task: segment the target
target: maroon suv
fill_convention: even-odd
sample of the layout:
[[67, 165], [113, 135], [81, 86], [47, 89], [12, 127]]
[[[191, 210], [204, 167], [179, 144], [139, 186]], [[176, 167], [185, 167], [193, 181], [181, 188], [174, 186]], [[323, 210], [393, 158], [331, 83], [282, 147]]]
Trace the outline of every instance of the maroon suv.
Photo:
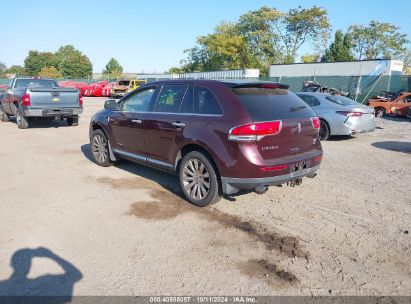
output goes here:
[[277, 83], [230, 80], [221, 81], [207, 80], [171, 80], [151, 83], [143, 86], [117, 101], [106, 100], [105, 109], [92, 116], [90, 127], [90, 144], [94, 160], [101, 166], [109, 166], [123, 158], [161, 169], [178, 173], [182, 191], [188, 200], [198, 206], [204, 206], [218, 201], [223, 194], [231, 195], [242, 189], [253, 190], [259, 193], [264, 193], [268, 186], [289, 183], [294, 186], [300, 184], [302, 177], [314, 177], [321, 162], [322, 150], [318, 134], [319, 120], [309, 106], [298, 97], [289, 91], [287, 86]]

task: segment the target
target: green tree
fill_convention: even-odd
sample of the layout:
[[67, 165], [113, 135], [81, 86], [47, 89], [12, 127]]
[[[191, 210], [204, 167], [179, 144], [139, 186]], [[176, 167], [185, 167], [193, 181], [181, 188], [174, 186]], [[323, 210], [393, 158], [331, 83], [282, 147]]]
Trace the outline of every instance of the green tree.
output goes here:
[[49, 78], [54, 78], [59, 79], [57, 78], [62, 78], [62, 76], [60, 72], [53, 66], [49, 67], [46, 67], [42, 68], [40, 72], [39, 71], [39, 76]]
[[351, 34], [355, 53], [358, 60], [364, 59], [391, 58], [397, 58], [406, 51], [406, 46], [409, 42], [407, 35], [399, 32], [400, 28], [390, 23], [381, 23], [377, 21], [372, 21], [367, 25], [351, 25], [348, 32]]
[[397, 59], [404, 61], [403, 73], [406, 75], [411, 75], [411, 50], [407, 50], [403, 53], [404, 54]]
[[165, 73], [172, 74], [176, 74], [183, 73], [183, 71], [181, 67], [172, 67]]
[[291, 9], [287, 12], [282, 12], [274, 8], [270, 8], [265, 6], [256, 11], [252, 11], [241, 16], [238, 25], [240, 30], [252, 47], [262, 59], [272, 61], [269, 63], [294, 63], [298, 50], [309, 41], [317, 50], [325, 44], [328, 38], [330, 30], [330, 25], [326, 9], [315, 6], [311, 8], [304, 8], [300, 7]]
[[103, 74], [106, 75], [111, 78], [118, 78], [122, 75], [123, 71], [123, 68], [116, 59], [113, 58], [112, 57], [106, 65], [104, 71], [103, 69]]
[[342, 31], [338, 30], [335, 34], [334, 42], [332, 42], [330, 46], [326, 51], [322, 59], [323, 62], [338, 62], [351, 61], [355, 59], [352, 53], [352, 40], [351, 36], [348, 32], [344, 35]]
[[234, 23], [222, 23], [216, 27], [214, 33], [206, 36], [202, 36], [198, 37], [196, 46], [186, 51], [188, 54], [188, 61], [184, 67], [183, 65], [183, 70], [192, 71], [206, 71], [232, 69], [239, 69], [256, 66], [257, 63], [251, 52], [246, 40], [244, 36], [240, 35]]
[[257, 10], [248, 12], [240, 17], [236, 23], [222, 23], [215, 28], [214, 32], [208, 35], [198, 37], [196, 45], [192, 48], [185, 51], [187, 55], [187, 63], [181, 67], [181, 71], [205, 71], [226, 69], [259, 68], [263, 75], [267, 72], [268, 66], [274, 63], [289, 63], [294, 62], [298, 51], [303, 45], [309, 42], [318, 49], [328, 40], [330, 26], [326, 10], [315, 6], [309, 9], [297, 8], [284, 12], [265, 6]]
[[252, 11], [249, 12], [240, 16], [237, 26], [240, 33], [246, 40], [252, 54], [259, 62], [261, 66], [268, 68], [272, 63], [281, 63], [281, 54], [278, 49], [273, 47], [273, 44], [277, 42], [278, 36], [272, 31], [272, 22], [280, 18], [282, 14], [281, 12], [275, 9], [264, 6], [258, 10]]
[[4, 77], [7, 70], [7, 67], [5, 63], [1, 62], [0, 63], [0, 78], [3, 78]]
[[55, 58], [53, 53], [49, 52], [41, 52], [34, 50], [30, 50], [28, 55], [25, 59], [24, 62], [25, 69], [29, 77], [30, 76], [38, 76], [38, 74], [41, 70], [41, 69], [45, 67], [49, 67], [55, 65]]
[[89, 78], [92, 76], [92, 71], [93, 67], [91, 62], [88, 57], [82, 54], [82, 52], [76, 49], [71, 45], [67, 45], [59, 48], [59, 50], [55, 53], [55, 57], [56, 67], [60, 72], [64, 78], [72, 79]]
[[320, 55], [318, 54], [306, 54], [301, 56], [301, 62], [306, 63], [312, 63], [319, 62], [320, 58]]
[[27, 73], [24, 67], [19, 65], [13, 65], [7, 69], [6, 73], [10, 74], [21, 75], [27, 75]]

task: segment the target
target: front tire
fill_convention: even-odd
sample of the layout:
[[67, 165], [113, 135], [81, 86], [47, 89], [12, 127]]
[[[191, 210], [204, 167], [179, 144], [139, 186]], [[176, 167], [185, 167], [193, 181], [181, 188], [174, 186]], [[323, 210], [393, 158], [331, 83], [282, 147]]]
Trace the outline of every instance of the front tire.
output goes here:
[[377, 118], [381, 118], [386, 115], [386, 112], [384, 108], [379, 108], [375, 109], [375, 115]]
[[329, 139], [330, 135], [330, 128], [328, 124], [328, 123], [323, 120], [320, 120], [320, 128], [319, 133], [320, 141], [325, 141]]
[[29, 126], [29, 118], [23, 116], [20, 110], [18, 108], [16, 115], [16, 117], [17, 125], [19, 129], [27, 129]]
[[96, 163], [101, 166], [106, 167], [112, 166], [114, 163], [110, 158], [109, 144], [106, 136], [102, 130], [98, 129], [92, 133], [92, 135], [90, 141], [90, 146], [93, 158]]
[[79, 117], [69, 117], [66, 119], [67, 121], [68, 126], [78, 126], [79, 124]]
[[207, 156], [202, 153], [197, 151], [193, 151], [184, 156], [181, 162], [179, 173], [180, 184], [183, 192], [188, 201], [199, 207], [203, 207], [217, 202], [221, 199], [219, 181], [216, 170], [211, 161]]

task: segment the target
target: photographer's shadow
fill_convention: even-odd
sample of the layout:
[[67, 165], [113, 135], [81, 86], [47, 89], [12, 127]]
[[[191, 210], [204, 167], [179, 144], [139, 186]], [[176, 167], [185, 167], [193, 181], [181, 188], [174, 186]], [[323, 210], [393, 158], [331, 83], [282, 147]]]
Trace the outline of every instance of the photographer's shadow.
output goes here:
[[[58, 256], [48, 249], [40, 247], [36, 249], [31, 249], [27, 248], [16, 251], [11, 258], [11, 265], [13, 268], [13, 272], [9, 279], [0, 282], [0, 296], [58, 296], [61, 298], [55, 299], [54, 303], [64, 303], [72, 298], [74, 284], [82, 279], [82, 273], [73, 265], [69, 262]], [[54, 261], [64, 270], [64, 274], [46, 274], [32, 279], [27, 277], [30, 271], [32, 259], [37, 257], [42, 258], [48, 258]]]

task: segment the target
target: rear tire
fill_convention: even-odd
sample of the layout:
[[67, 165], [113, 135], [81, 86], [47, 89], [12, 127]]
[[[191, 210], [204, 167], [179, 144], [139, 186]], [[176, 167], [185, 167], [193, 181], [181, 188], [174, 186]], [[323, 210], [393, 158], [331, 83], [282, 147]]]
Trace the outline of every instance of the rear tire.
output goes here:
[[375, 117], [380, 118], [381, 118], [386, 115], [386, 112], [384, 108], [376, 108], [375, 111]]
[[27, 129], [29, 126], [29, 118], [23, 116], [20, 109], [18, 109], [16, 115], [16, 119], [18, 128], [21, 129]]
[[79, 124], [79, 118], [77, 117], [70, 117], [66, 119], [67, 121], [68, 126], [78, 126]]
[[325, 141], [329, 139], [330, 135], [330, 128], [327, 122], [323, 120], [320, 120], [320, 128], [319, 133], [320, 141]]
[[221, 198], [220, 192], [219, 179], [217, 175], [216, 170], [211, 160], [207, 156], [200, 152], [196, 151], [192, 151], [185, 155], [181, 162], [179, 173], [180, 184], [183, 192], [188, 201], [197, 206], [202, 207], [218, 202]]
[[9, 122], [10, 120], [10, 116], [9, 118], [8, 113], [7, 115], [1, 107], [0, 108], [0, 121], [5, 122]]
[[90, 147], [92, 154], [93, 160], [99, 165], [103, 167], [107, 167], [112, 166], [115, 162], [110, 159], [110, 154], [108, 140], [106, 136], [102, 130], [98, 129], [97, 128], [92, 134], [90, 141]]

